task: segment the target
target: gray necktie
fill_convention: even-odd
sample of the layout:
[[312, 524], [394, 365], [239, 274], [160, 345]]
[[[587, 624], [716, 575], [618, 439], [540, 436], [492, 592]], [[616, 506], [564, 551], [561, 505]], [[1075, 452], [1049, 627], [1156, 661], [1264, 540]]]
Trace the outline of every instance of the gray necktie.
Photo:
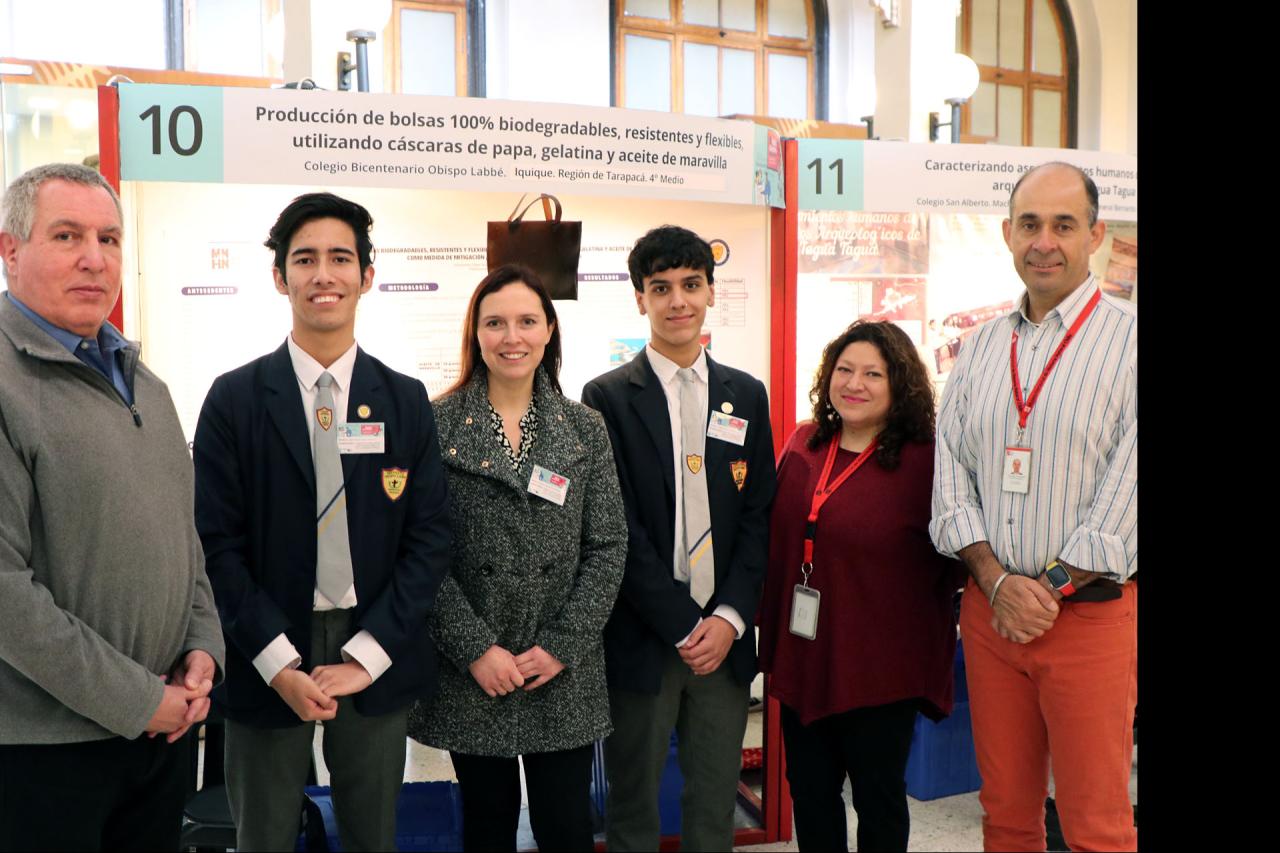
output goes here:
[[343, 472], [337, 442], [337, 421], [332, 390], [333, 377], [326, 371], [317, 380], [317, 393], [313, 423], [313, 455], [317, 492], [317, 553], [316, 584], [321, 593], [336, 606], [351, 586], [353, 577], [347, 522], [346, 501]]
[[683, 506], [682, 510], [685, 538], [685, 550], [680, 568], [682, 577], [689, 580], [691, 597], [701, 606], [705, 606], [714, 591], [715, 577], [707, 482], [704, 466], [705, 426], [695, 384], [697, 377], [692, 368], [681, 368], [676, 372], [680, 383], [681, 430], [683, 458], [681, 462]]

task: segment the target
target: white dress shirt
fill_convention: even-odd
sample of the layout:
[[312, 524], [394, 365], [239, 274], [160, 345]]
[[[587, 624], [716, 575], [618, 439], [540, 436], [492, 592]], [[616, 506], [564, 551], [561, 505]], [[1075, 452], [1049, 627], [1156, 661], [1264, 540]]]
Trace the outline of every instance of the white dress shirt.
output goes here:
[[[324, 367], [296, 344], [290, 334], [287, 344], [300, 392], [309, 443], [314, 454], [313, 416], [317, 394], [317, 380], [326, 370], [333, 378], [334, 424], [345, 423], [351, 381], [357, 350], [355, 343], [328, 367]], [[367, 630], [360, 630], [341, 649], [344, 661], [356, 660], [366, 669], [375, 681], [390, 667], [391, 660], [382, 647]], [[302, 659], [293, 645], [282, 632], [253, 659], [254, 666], [268, 683], [285, 667], [298, 668]], [[317, 587], [314, 591], [313, 606], [315, 611], [352, 608], [358, 603], [353, 582], [339, 602], [331, 602]]]
[[[673, 446], [673, 458], [675, 493], [674, 547], [672, 554], [673, 576], [687, 583], [687, 579], [680, 579], [677, 568], [680, 564], [680, 555], [685, 549], [685, 533], [680, 510], [683, 496], [681, 461], [684, 455], [682, 444], [682, 424], [679, 380], [676, 373], [681, 367], [655, 350], [651, 344], [646, 344], [646, 351], [650, 365], [660, 380], [667, 402]], [[709, 374], [705, 350], [700, 350], [699, 355], [691, 367], [697, 379], [694, 385], [701, 416], [701, 422], [706, 423], [709, 394]], [[711, 614], [723, 618], [735, 628], [739, 639], [745, 631], [745, 623], [736, 609], [726, 604], [719, 604]], [[682, 647], [687, 640], [687, 636], [675, 645]]]
[[[1027, 318], [1025, 294], [1017, 310], [987, 323], [965, 341], [945, 389], [937, 426], [931, 536], [939, 552], [952, 556], [974, 542], [987, 541], [1006, 570], [1037, 577], [1055, 557], [1079, 569], [1122, 582], [1137, 572], [1137, 319], [1134, 305], [1104, 295], [1048, 377], [1028, 419], [1021, 443], [1010, 370], [1010, 345], [1016, 330], [1019, 378], [1025, 400], [1046, 364], [1098, 286], [1092, 275], [1036, 325]], [[1004, 448], [1020, 444], [1032, 449], [1028, 493], [1003, 490]]]

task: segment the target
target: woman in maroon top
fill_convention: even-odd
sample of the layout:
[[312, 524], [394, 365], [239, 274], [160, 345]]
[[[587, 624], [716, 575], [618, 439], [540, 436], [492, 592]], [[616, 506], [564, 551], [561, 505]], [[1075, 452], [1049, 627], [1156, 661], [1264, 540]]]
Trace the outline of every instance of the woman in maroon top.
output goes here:
[[905, 775], [916, 712], [937, 720], [951, 713], [956, 632], [952, 599], [964, 578], [962, 565], [935, 552], [929, 534], [935, 412], [932, 382], [909, 337], [893, 323], [858, 321], [827, 346], [812, 392], [813, 418], [792, 434], [781, 459], [771, 521], [770, 562], [760, 613], [760, 668], [771, 675], [770, 694], [779, 700], [799, 850], [848, 850], [842, 787], [847, 774], [858, 819], [858, 850], [906, 850], [909, 828]]

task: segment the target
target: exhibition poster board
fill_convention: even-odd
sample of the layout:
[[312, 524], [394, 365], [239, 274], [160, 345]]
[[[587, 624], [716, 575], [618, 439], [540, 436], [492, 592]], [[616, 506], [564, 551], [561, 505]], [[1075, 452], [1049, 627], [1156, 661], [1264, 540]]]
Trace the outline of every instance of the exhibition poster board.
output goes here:
[[902, 327], [914, 341], [940, 393], [964, 339], [986, 321], [1014, 310], [1024, 288], [1014, 269], [1001, 229], [1012, 187], [1022, 173], [1036, 165], [1058, 159], [1081, 167], [1099, 187], [1099, 217], [1108, 224], [1104, 242], [1090, 264], [1105, 293], [1137, 301], [1137, 162], [1134, 156], [1096, 152], [983, 145], [945, 145], [801, 138], [798, 142], [795, 188], [798, 201], [796, 245], [795, 420], [806, 420], [811, 412], [810, 392], [825, 344], [858, 318], [888, 319]]
[[673, 221], [711, 240], [716, 258], [716, 300], [702, 331], [714, 355], [769, 382], [769, 209], [782, 201], [781, 156], [777, 133], [750, 123], [618, 109], [461, 98], [121, 84], [120, 89], [120, 164], [126, 203], [135, 212], [133, 265], [124, 318], [126, 334], [142, 341], [144, 358], [169, 383], [189, 439], [205, 393], [217, 375], [278, 346], [290, 328], [287, 301], [272, 287], [270, 252], [261, 245], [276, 214], [299, 192], [328, 189], [366, 205], [374, 217], [375, 280], [358, 313], [357, 336], [364, 348], [396, 369], [421, 379], [434, 397], [457, 377], [462, 323], [468, 297], [486, 271], [486, 222], [506, 219], [522, 193], [553, 192], [563, 202], [565, 219], [583, 221], [578, 300], [557, 300], [564, 346], [563, 387], [575, 399], [586, 381], [634, 356], [647, 338], [648, 323], [638, 312], [625, 261], [632, 244], [647, 228]]
[[[565, 352], [561, 378], [566, 395], [577, 398], [585, 381], [634, 357], [648, 337], [648, 322], [639, 313], [625, 262], [632, 245], [649, 228], [668, 223], [689, 227], [710, 241], [715, 259], [716, 304], [709, 310], [702, 335], [713, 355], [770, 383], [779, 375], [776, 299], [769, 282], [783, 278], [783, 147], [777, 132], [751, 123], [644, 111], [480, 99], [267, 89], [234, 89], [124, 84], [99, 89], [103, 172], [119, 184], [127, 212], [124, 311], [112, 317], [142, 346], [144, 359], [168, 383], [189, 441], [206, 391], [216, 376], [281, 345], [291, 325], [288, 302], [273, 289], [270, 252], [261, 244], [280, 209], [302, 191], [329, 190], [364, 204], [374, 217], [375, 285], [361, 300], [356, 333], [361, 346], [397, 370], [421, 379], [435, 397], [457, 377], [465, 303], [486, 270], [486, 222], [506, 219], [522, 193], [553, 192], [563, 204], [565, 220], [583, 222], [577, 300], [556, 300]], [[759, 772], [761, 795], [740, 784], [740, 800], [757, 824], [737, 830], [736, 845], [789, 839], [790, 802], [783, 779], [776, 703], [769, 702], [747, 772]], [[781, 409], [774, 398], [773, 423], [777, 443]]]

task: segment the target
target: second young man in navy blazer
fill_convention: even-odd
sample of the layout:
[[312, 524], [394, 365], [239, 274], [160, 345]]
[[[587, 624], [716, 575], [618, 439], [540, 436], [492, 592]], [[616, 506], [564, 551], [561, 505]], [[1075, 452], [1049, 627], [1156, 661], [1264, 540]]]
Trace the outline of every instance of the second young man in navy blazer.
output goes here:
[[[706, 308], [714, 304], [714, 261], [710, 245], [688, 229], [663, 225], [639, 239], [627, 260], [639, 310], [650, 322], [648, 346], [629, 363], [586, 384], [581, 400], [602, 413], [611, 437], [629, 528], [628, 552], [620, 596], [605, 630], [605, 650], [614, 732], [605, 743], [610, 790], [606, 809], [609, 850], [657, 850], [659, 838], [658, 788], [673, 726], [678, 732], [681, 767], [685, 772], [681, 850], [731, 850], [734, 812], [751, 682], [756, 672], [754, 621], [768, 558], [769, 509], [777, 482], [767, 393], [759, 379], [712, 360], [700, 344]], [[695, 509], [684, 497], [696, 489], [706, 495]], [[709, 512], [709, 527], [686, 520]], [[682, 413], [682, 397], [698, 408], [696, 414]], [[684, 432], [700, 447], [684, 447]]]
[[[194, 442], [196, 520], [227, 641], [226, 680], [213, 697], [227, 720], [227, 786], [241, 850], [293, 848], [317, 720], [324, 720], [324, 749], [344, 849], [394, 849], [395, 807], [403, 778], [408, 707], [436, 691], [435, 658], [426, 622], [448, 564], [450, 536], [445, 482], [433, 415], [423, 383], [391, 370], [356, 346], [354, 332], [357, 300], [373, 286], [371, 218], [364, 207], [326, 192], [299, 196], [280, 215], [265, 244], [275, 252], [274, 281], [293, 309], [292, 333], [276, 351], [217, 378], [204, 402]], [[318, 482], [333, 483], [333, 501], [317, 507]], [[318, 552], [323, 561], [340, 552], [338, 573], [317, 570]], [[324, 529], [326, 518], [347, 529], [336, 541]]]

